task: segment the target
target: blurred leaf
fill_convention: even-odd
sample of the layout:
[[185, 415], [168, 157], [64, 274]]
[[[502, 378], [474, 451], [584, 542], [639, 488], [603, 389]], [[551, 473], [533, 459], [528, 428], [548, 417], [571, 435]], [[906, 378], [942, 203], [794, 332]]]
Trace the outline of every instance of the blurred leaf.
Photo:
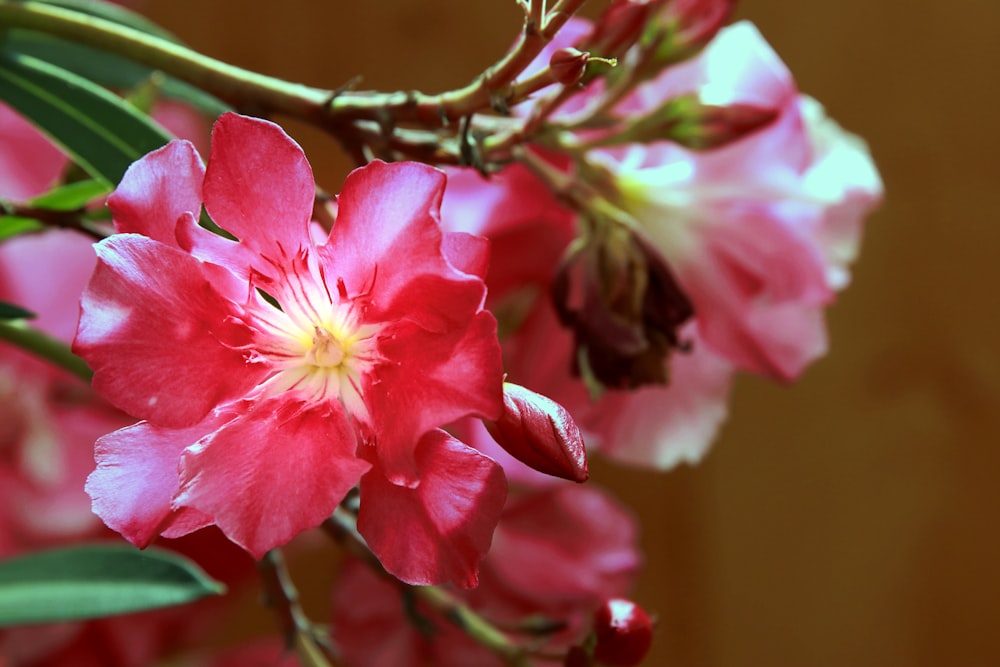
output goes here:
[[48, 192], [29, 201], [29, 205], [34, 207], [62, 211], [71, 211], [80, 209], [101, 196], [108, 194], [111, 190], [104, 182], [97, 180], [86, 180], [59, 186]]
[[32, 218], [9, 215], [4, 216], [0, 216], [0, 241], [19, 234], [32, 231], [37, 231], [43, 229], [44, 225], [40, 222]]
[[31, 554], [0, 562], [0, 627], [101, 617], [183, 604], [210, 595], [222, 594], [225, 589], [222, 584], [212, 579], [192, 561], [171, 552], [155, 548], [140, 551], [128, 545], [113, 544], [99, 545], [94, 544]]
[[36, 317], [35, 314], [19, 306], [2, 301], [0, 301], [0, 319], [31, 319]]
[[125, 101], [99, 86], [70, 72], [30, 56], [0, 53], [0, 97], [38, 127], [57, 143], [92, 176], [110, 186], [117, 184], [129, 165], [143, 155], [167, 143], [171, 138], [169, 134]]
[[[159, 71], [119, 56], [82, 45], [64, 41], [52, 36], [17, 29], [11, 30], [3, 41], [5, 50], [33, 56], [112, 89], [129, 90], [141, 85]], [[165, 76], [159, 91], [162, 96], [187, 103], [211, 116], [217, 116], [229, 110], [228, 106], [213, 96], [175, 78]]]

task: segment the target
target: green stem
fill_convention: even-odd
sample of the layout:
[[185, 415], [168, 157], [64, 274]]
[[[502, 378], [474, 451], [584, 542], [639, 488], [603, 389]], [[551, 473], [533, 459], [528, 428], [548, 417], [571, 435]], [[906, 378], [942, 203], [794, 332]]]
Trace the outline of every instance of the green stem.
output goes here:
[[288, 644], [294, 648], [300, 661], [307, 667], [336, 667], [331, 654], [317, 641], [315, 628], [300, 606], [298, 592], [292, 580], [282, 553], [278, 548], [268, 552], [260, 562], [259, 567], [265, 588], [266, 602], [275, 609]]
[[[237, 108], [261, 112], [278, 112], [302, 119], [337, 135], [353, 134], [352, 123], [359, 120], [373, 121], [384, 127], [400, 122], [412, 122], [427, 128], [449, 127], [463, 117], [495, 107], [503, 108], [521, 101], [532, 92], [535, 86], [517, 86], [514, 81], [585, 0], [562, 0], [548, 15], [542, 26], [536, 23], [537, 8], [527, 16], [518, 40], [503, 57], [464, 87], [434, 96], [417, 91], [385, 93], [372, 91], [331, 90], [296, 84], [243, 69], [203, 55], [173, 42], [96, 17], [30, 0], [0, 0], [0, 27], [35, 30], [116, 54], [158, 70], [209, 92]], [[532, 8], [540, 6], [538, 0], [534, 0]]]
[[65, 343], [42, 332], [30, 326], [22, 320], [0, 320], [0, 339], [5, 340], [72, 373], [87, 383], [91, 381], [93, 373], [84, 361], [79, 357], [73, 354], [70, 349]]
[[0, 0], [0, 27], [20, 28], [38, 31], [120, 55], [158, 70], [211, 92], [221, 99], [239, 108], [263, 108], [313, 120], [320, 119], [334, 92], [292, 83], [246, 70], [200, 54], [176, 43], [103, 19], [39, 2]]
[[386, 572], [357, 530], [356, 520], [350, 512], [338, 506], [333, 516], [324, 523], [324, 528], [353, 555], [361, 559], [377, 573], [409, 591], [412, 595], [439, 613], [475, 641], [501, 658], [512, 667], [531, 667], [525, 649], [513, 642], [501, 631], [444, 588], [437, 586], [412, 586], [401, 582], [392, 575]]

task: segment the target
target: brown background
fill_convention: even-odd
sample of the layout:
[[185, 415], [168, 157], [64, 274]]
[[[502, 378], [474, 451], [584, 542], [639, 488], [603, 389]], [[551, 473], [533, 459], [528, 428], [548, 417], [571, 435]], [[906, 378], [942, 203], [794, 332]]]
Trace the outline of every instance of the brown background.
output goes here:
[[[730, 423], [704, 465], [660, 475], [595, 464], [595, 476], [641, 513], [648, 567], [635, 596], [661, 617], [657, 645], [647, 665], [687, 667], [983, 666], [1000, 664], [1000, 539], [998, 535], [1000, 374], [998, 224], [995, 202], [1000, 144], [996, 127], [999, 5], [988, 0], [922, 4], [903, 0], [759, 0], [743, 4], [739, 15], [753, 19], [796, 74], [802, 90], [818, 98], [843, 125], [867, 138], [887, 184], [888, 202], [870, 222], [853, 284], [829, 314], [833, 352], [790, 389], [745, 377], [736, 386]], [[198, 49], [242, 66], [330, 88], [363, 73], [366, 88], [418, 87], [431, 92], [463, 84], [504, 50], [520, 25], [512, 0], [222, 1], [161, 0], [147, 2], [148, 13]], [[292, 123], [287, 128], [306, 148], [321, 184], [335, 192], [348, 165], [331, 140]]]

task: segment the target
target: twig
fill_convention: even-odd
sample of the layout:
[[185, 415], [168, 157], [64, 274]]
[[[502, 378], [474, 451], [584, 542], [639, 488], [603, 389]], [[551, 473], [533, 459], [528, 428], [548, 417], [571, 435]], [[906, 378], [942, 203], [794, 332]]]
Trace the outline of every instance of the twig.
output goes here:
[[417, 599], [432, 608], [478, 643], [495, 654], [512, 667], [530, 667], [528, 653], [524, 648], [513, 642], [502, 632], [444, 588], [437, 586], [412, 586], [404, 583], [387, 573], [357, 531], [356, 521], [350, 512], [338, 507], [333, 516], [323, 524], [324, 528], [350, 553], [369, 565], [375, 572], [395, 583]]

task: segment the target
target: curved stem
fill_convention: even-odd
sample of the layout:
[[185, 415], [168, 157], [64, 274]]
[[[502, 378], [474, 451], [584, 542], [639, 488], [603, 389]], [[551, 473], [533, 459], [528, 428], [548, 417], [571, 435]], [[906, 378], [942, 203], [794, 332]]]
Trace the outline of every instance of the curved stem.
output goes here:
[[357, 531], [355, 517], [339, 506], [333, 516], [324, 523], [324, 528], [353, 555], [364, 561], [376, 572], [409, 591], [414, 597], [428, 605], [478, 643], [495, 654], [512, 667], [530, 667], [526, 650], [510, 640], [505, 634], [447, 590], [438, 586], [412, 586], [401, 582], [390, 574], [386, 572]]
[[335, 92], [292, 83], [243, 69], [203, 55], [176, 43], [109, 21], [71, 10], [30, 0], [18, 1], [3, 0], [0, 4], [0, 26], [34, 30], [103, 50], [112, 52], [161, 71], [212, 93], [221, 99], [238, 107], [251, 107], [283, 112], [300, 118], [315, 119], [321, 117], [326, 106]]
[[93, 373], [84, 360], [73, 354], [68, 345], [30, 326], [22, 320], [0, 320], [0, 339], [5, 340], [72, 373], [87, 383], [91, 381]]

